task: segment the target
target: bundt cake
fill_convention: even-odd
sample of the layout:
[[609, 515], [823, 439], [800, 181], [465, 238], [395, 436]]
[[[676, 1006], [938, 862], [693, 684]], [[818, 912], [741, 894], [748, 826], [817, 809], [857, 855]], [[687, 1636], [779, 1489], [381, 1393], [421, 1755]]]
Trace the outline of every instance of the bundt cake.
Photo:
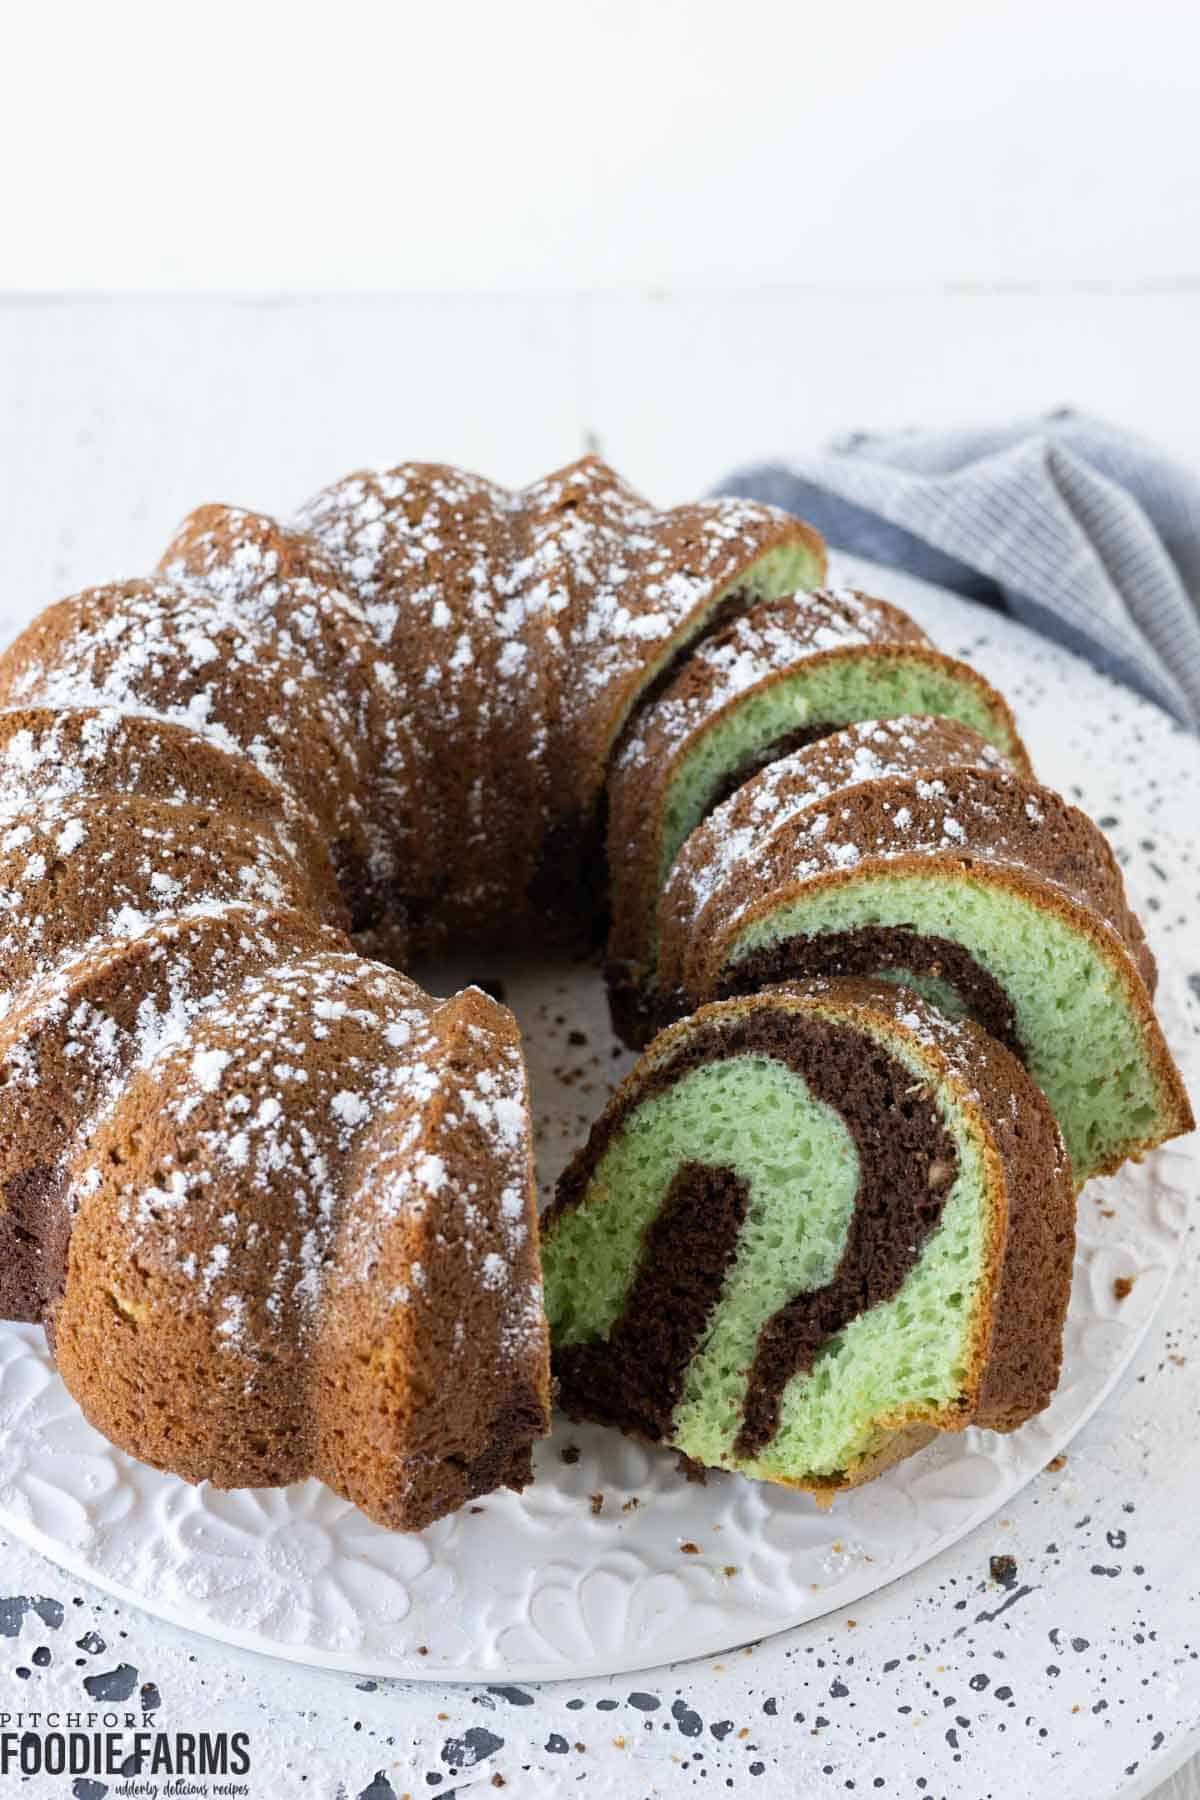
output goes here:
[[1154, 962], [1125, 897], [1121, 874], [1105, 838], [1081, 812], [1044, 787], [991, 764], [962, 726], [896, 720], [851, 728], [791, 754], [749, 782], [692, 833], [673, 868], [660, 905], [658, 983], [666, 1011], [802, 976], [885, 973], [922, 992], [952, 1015], [971, 1014], [1020, 1056], [1055, 1108], [1079, 1183], [1191, 1127], [1188, 1100], [1153, 1011]]
[[[254, 1486], [316, 1474], [387, 1526], [415, 1529], [502, 1482], [520, 1486], [549, 1418], [550, 1376], [524, 1063], [512, 1014], [477, 989], [435, 1001], [400, 970], [428, 950], [601, 941], [605, 812], [631, 1036], [702, 1002], [719, 1002], [660, 1040], [569, 1176], [551, 1230], [552, 1303], [569, 1402], [722, 1462], [819, 1488], [859, 1479], [920, 1432], [969, 1418], [1015, 1424], [1050, 1391], [1069, 1244], [1065, 1165], [1050, 1118], [1011, 1050], [1050, 1096], [1082, 1178], [1185, 1127], [1188, 1106], [1150, 1007], [1153, 965], [1102, 837], [1033, 778], [1005, 702], [885, 602], [817, 588], [826, 570], [817, 535], [777, 509], [725, 499], [658, 513], [593, 456], [516, 493], [440, 464], [353, 475], [316, 495], [294, 525], [223, 505], [192, 513], [150, 577], [92, 589], [48, 608], [0, 658], [0, 1314], [45, 1322], [62, 1375], [88, 1417], [120, 1447], [191, 1480]], [[820, 980], [866, 972], [892, 979], [868, 988]], [[664, 1257], [684, 1284], [664, 1312]], [[751, 1282], [722, 1295], [735, 1255]], [[834, 1376], [863, 1376], [861, 1406]]]
[[829, 1495], [874, 1475], [939, 1432], [974, 1424], [1009, 1431], [1047, 1403], [1057, 1381], [1073, 1254], [1075, 1201], [1067, 1157], [1050, 1109], [1015, 1057], [971, 1022], [950, 1022], [918, 997], [883, 984], [843, 979], [711, 1004], [660, 1036], [618, 1092], [563, 1178], [544, 1226], [543, 1259], [561, 1402], [570, 1415], [616, 1425], [682, 1451], [690, 1460]]
[[560, 918], [559, 869], [595, 828], [611, 744], [638, 699], [693, 639], [757, 597], [821, 578], [824, 557], [816, 534], [774, 509], [723, 500], [658, 515], [593, 458], [514, 496], [454, 470], [415, 465], [342, 482], [312, 503], [299, 529], [235, 507], [207, 506], [187, 519], [152, 577], [90, 590], [47, 609], [0, 658], [0, 1311], [47, 1324], [63, 1376], [90, 1419], [130, 1452], [195, 1480], [261, 1485], [315, 1472], [385, 1524], [411, 1529], [529, 1468], [531, 1442], [548, 1428], [549, 1375], [523, 1062], [512, 1016], [477, 990], [437, 1003], [362, 949], [405, 960], [410, 942], [484, 941]]
[[609, 783], [608, 859], [611, 872], [613, 921], [609, 951], [613, 990], [635, 1001], [653, 963], [657, 897], [684, 840], [701, 819], [763, 766], [851, 721], [910, 714], [939, 715], [970, 724], [1021, 773], [1030, 773], [1029, 761], [1006, 702], [974, 669], [937, 651], [908, 614], [884, 601], [850, 590], [824, 590], [763, 601], [702, 642], [667, 690], [639, 713], [616, 758]]

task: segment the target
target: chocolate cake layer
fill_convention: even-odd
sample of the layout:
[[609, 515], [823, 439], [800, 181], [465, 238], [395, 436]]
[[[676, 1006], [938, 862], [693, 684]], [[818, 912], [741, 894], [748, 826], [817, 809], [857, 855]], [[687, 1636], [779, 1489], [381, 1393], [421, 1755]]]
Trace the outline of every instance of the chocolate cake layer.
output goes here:
[[641, 1260], [618, 1321], [604, 1345], [582, 1344], [565, 1348], [556, 1367], [568, 1411], [573, 1403], [590, 1418], [617, 1424], [657, 1441], [667, 1434], [689, 1364], [701, 1340], [736, 1250], [749, 1196], [748, 1186], [734, 1171], [688, 1162], [678, 1170], [666, 1197], [647, 1230]]
[[[923, 935], [901, 926], [865, 926], [853, 930], [787, 938], [760, 948], [730, 967], [721, 988], [723, 997], [747, 994], [780, 982], [817, 976], [866, 976], [889, 970], [906, 970], [935, 977], [954, 990], [969, 1016], [1024, 1061], [1024, 1052], [1017, 1033], [1014, 1008], [1003, 986], [957, 942], [938, 936]], [[680, 1010], [687, 1010], [681, 996]]]

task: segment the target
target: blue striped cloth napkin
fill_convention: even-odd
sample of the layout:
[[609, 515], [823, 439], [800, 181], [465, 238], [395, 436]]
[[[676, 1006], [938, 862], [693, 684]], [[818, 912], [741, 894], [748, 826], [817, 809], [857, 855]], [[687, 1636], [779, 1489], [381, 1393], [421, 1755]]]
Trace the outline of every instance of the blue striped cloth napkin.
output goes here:
[[1132, 435], [1081, 414], [1065, 411], [1007, 427], [866, 434], [840, 439], [825, 452], [741, 469], [717, 490], [773, 502], [815, 523], [832, 545], [911, 572], [1003, 610], [1062, 643], [1157, 703], [1188, 727], [1200, 731], [1200, 478]]

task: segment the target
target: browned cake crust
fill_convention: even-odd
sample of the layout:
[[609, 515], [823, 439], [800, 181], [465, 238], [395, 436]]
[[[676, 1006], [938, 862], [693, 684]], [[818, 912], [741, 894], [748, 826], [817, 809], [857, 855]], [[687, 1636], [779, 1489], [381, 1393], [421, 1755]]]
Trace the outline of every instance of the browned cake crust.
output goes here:
[[[982, 1303], [960, 1394], [952, 1403], [886, 1419], [860, 1460], [833, 1478], [804, 1476], [788, 1482], [824, 1497], [864, 1481], [926, 1442], [935, 1433], [973, 1423], [1010, 1430], [1047, 1404], [1057, 1384], [1074, 1246], [1074, 1188], [1065, 1149], [1048, 1105], [1016, 1059], [972, 1023], [951, 1024], [918, 998], [879, 982], [842, 980], [771, 989], [749, 998], [710, 1005], [663, 1034], [621, 1088], [563, 1178], [542, 1229], [550, 1241], [563, 1212], [584, 1202], [590, 1179], [613, 1137], [640, 1106], [699, 1066], [741, 1054], [766, 1055], [798, 1070], [818, 1097], [841, 1113], [858, 1147], [862, 1175], [855, 1216], [837, 1273], [827, 1288], [799, 1295], [764, 1324], [747, 1381], [735, 1456], [756, 1457], [775, 1434], [782, 1390], [851, 1319], [899, 1290], [936, 1225], [957, 1171], [957, 1154], [931, 1098], [887, 1047], [906, 1042], [935, 1080], [950, 1089], [981, 1154], [989, 1212]], [[604, 1341], [563, 1346], [554, 1356], [562, 1403], [572, 1416], [597, 1419], [667, 1442], [687, 1366], [701, 1342], [736, 1248], [744, 1202], [732, 1171], [684, 1167], [652, 1224], [620, 1317]]]
[[126, 795], [215, 811], [224, 819], [251, 825], [271, 843], [279, 846], [303, 872], [321, 917], [341, 920], [342, 902], [329, 848], [308, 815], [282, 786], [260, 771], [247, 757], [219, 748], [197, 730], [146, 715], [96, 707], [38, 707], [0, 710], [0, 791], [6, 811], [71, 804], [89, 813], [98, 796]]
[[349, 718], [304, 662], [285, 653], [243, 623], [236, 608], [199, 589], [146, 579], [91, 589], [47, 608], [0, 657], [0, 707], [110, 707], [195, 729], [217, 747], [244, 756], [269, 779], [286, 789], [332, 846], [336, 862], [361, 862], [366, 854], [360, 797], [359, 747]]
[[[315, 888], [287, 844], [213, 808], [158, 801], [135, 794], [88, 795], [86, 805], [71, 801], [25, 807], [5, 815], [0, 828], [0, 893], [6, 898], [0, 931], [0, 1003], [7, 1012], [24, 987], [88, 946], [134, 938], [157, 921], [237, 902], [261, 911], [288, 909], [309, 912], [321, 923], [344, 927], [348, 918], [339, 897]], [[48, 888], [55, 904], [47, 906]]]
[[389, 672], [372, 805], [394, 850], [398, 885], [391, 903], [405, 910], [417, 945], [469, 941], [477, 928], [485, 935], [500, 921], [522, 931], [523, 894], [547, 820], [548, 677], [546, 632], [553, 615], [531, 607], [515, 571], [522, 555], [513, 496], [492, 483], [441, 465], [411, 464], [386, 472], [353, 474], [313, 499], [304, 516], [314, 538], [345, 573], [372, 626], [377, 655]]
[[355, 835], [356, 866], [341, 872], [357, 931], [378, 927], [386, 921], [390, 933], [380, 945], [398, 958], [404, 954], [404, 941], [394, 934], [389, 902], [397, 874], [393, 848], [370, 814], [369, 793], [374, 784], [374, 751], [383, 734], [386, 691], [380, 675], [374, 638], [363, 608], [348, 592], [332, 562], [309, 535], [285, 526], [262, 514], [223, 505], [206, 505], [191, 512], [160, 560], [157, 573], [168, 581], [203, 586], [276, 650], [311, 672], [334, 700], [355, 748], [359, 790], [369, 798], [364, 808], [365, 844]]
[[264, 514], [212, 503], [190, 513], [159, 561], [156, 573], [169, 582], [200, 585], [230, 605], [247, 625], [267, 635], [279, 652], [311, 667], [344, 708], [356, 738], [368, 751], [373, 743], [378, 692], [373, 668], [374, 642], [369, 623], [360, 604], [349, 595], [333, 564], [308, 534], [287, 528]]
[[[913, 620], [888, 602], [851, 590], [824, 589], [763, 601], [703, 641], [661, 697], [640, 712], [615, 761], [609, 784], [608, 856], [612, 879], [613, 927], [608, 948], [611, 960], [640, 964], [652, 957], [657, 897], [667, 874], [662, 849], [667, 799], [676, 777], [709, 735], [745, 703], [800, 675], [844, 663], [865, 662], [885, 679], [892, 665], [915, 666], [949, 676], [974, 694], [992, 716], [1007, 762], [1020, 773], [1030, 774], [1029, 759], [1005, 701], [976, 671], [936, 650]], [[842, 723], [805, 719], [799, 728], [761, 750], [750, 764], [737, 768], [709, 801], [708, 813], [765, 766], [831, 733]]]
[[[530, 1476], [530, 1445], [549, 1429], [548, 1336], [542, 1300], [533, 1157], [529, 1136], [512, 1128], [529, 1103], [516, 1021], [476, 989], [443, 1003], [430, 1003], [441, 1077], [436, 1094], [418, 1110], [406, 1095], [401, 1116], [377, 1119], [362, 1147], [361, 1202], [348, 1211], [320, 1320], [312, 1377], [318, 1403], [317, 1473], [383, 1523], [407, 1529], [422, 1525], [505, 1482], [520, 1487]], [[392, 1224], [387, 1199], [403, 1188], [413, 1161], [419, 1171], [434, 1170], [438, 1205]], [[484, 1178], [498, 1187], [500, 1205], [481, 1209], [478, 1197]], [[394, 1302], [400, 1288], [408, 1294], [404, 1307]], [[399, 1480], [380, 1480], [394, 1465]]]
[[656, 513], [596, 457], [588, 457], [516, 494], [444, 465], [405, 464], [384, 473], [358, 472], [319, 494], [305, 510], [304, 521], [362, 603], [393, 676], [392, 708], [381, 739], [377, 801], [401, 872], [399, 898], [423, 943], [543, 939], [549, 922], [573, 937], [598, 884], [595, 823], [612, 745], [636, 701], [676, 655], [708, 626], [718, 603], [749, 604], [738, 585], [760, 557], [787, 544], [806, 554], [816, 579], [824, 565], [820, 541], [808, 527], [773, 508], [727, 499]]
[[0, 1309], [3, 1317], [52, 1322], [64, 1283], [73, 1208], [69, 1162], [79, 1124], [89, 1122], [121, 1092], [131, 1069], [191, 1017], [215, 1001], [223, 983], [236, 981], [260, 966], [344, 941], [298, 913], [262, 917], [249, 907], [225, 905], [212, 915], [168, 919], [135, 938], [88, 950], [64, 962], [23, 991], [0, 1023]]
[[[439, 1005], [402, 977], [352, 956], [320, 947], [252, 972], [210, 1004], [191, 1032], [129, 1080], [70, 1170], [79, 1201], [64, 1292], [53, 1314], [57, 1363], [93, 1424], [141, 1459], [220, 1486], [277, 1485], [314, 1473], [384, 1525], [413, 1530], [514, 1474], [533, 1437], [549, 1428], [545, 1338], [522, 1064], [512, 1018], [476, 990]], [[292, 1087], [302, 1107], [273, 1098]]]

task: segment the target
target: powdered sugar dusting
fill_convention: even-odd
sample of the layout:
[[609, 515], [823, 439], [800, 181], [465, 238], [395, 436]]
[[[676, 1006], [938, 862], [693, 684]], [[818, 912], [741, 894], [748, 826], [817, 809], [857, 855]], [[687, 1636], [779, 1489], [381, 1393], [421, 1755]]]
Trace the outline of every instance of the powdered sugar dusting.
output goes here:
[[[859, 722], [777, 761], [741, 787], [692, 833], [672, 868], [662, 900], [661, 915], [681, 930], [691, 930], [711, 901], [728, 892], [739, 873], [753, 867], [768, 843], [798, 820], [805, 819], [804, 841], [816, 859], [816, 846], [828, 838], [825, 860], [835, 864], [857, 848], [853, 838], [840, 845], [824, 805], [833, 797], [866, 784], [904, 777], [932, 762], [970, 764], [1002, 772], [1009, 766], [1000, 752], [967, 729], [941, 719], [902, 716], [890, 720]], [[893, 803], [892, 824], [899, 840], [912, 824], [913, 814], [899, 793]], [[817, 873], [822, 863], [814, 859], [808, 873]]]
[[[928, 649], [928, 641], [918, 628], [892, 607], [849, 589], [825, 589], [764, 601], [698, 646], [671, 690], [647, 710], [623, 747], [618, 768], [625, 771], [666, 761], [682, 744], [745, 696], [787, 674], [802, 674], [805, 664], [830, 652], [860, 650], [874, 645], [904, 643]], [[796, 702], [795, 725], [806, 723], [801, 689]]]
[[[329, 1291], [361, 1291], [376, 1268], [404, 1260], [406, 1305], [428, 1290], [418, 1251], [452, 1234], [476, 1292], [500, 1307], [494, 1328], [505, 1357], [538, 1361], [546, 1348], [530, 1234], [529, 1126], [520, 1050], [499, 1028], [503, 1014], [480, 995], [471, 999], [475, 1054], [465, 1057], [466, 1034], [452, 1023], [459, 1003], [434, 1003], [402, 976], [335, 949], [304, 952], [251, 928], [236, 959], [208, 944], [207, 965], [227, 967], [230, 981], [202, 995], [191, 988], [199, 941], [185, 948], [176, 925], [159, 928], [163, 953], [159, 989], [139, 1011], [136, 1033], [123, 1029], [86, 965], [59, 976], [39, 1015], [48, 1024], [68, 1012], [72, 1037], [87, 1047], [90, 1067], [105, 1066], [73, 1171], [72, 1189], [81, 1204], [114, 1180], [106, 1148], [162, 1118], [167, 1134], [153, 1152], [155, 1177], [139, 1186], [137, 1150], [122, 1150], [114, 1199], [134, 1252], [168, 1264], [211, 1312], [216, 1343], [244, 1360], [248, 1383], [269, 1350], [272, 1366], [305, 1354]], [[464, 1117], [479, 1095], [487, 1096], [464, 1137]]]
[[230, 1061], [230, 1052], [217, 1048], [194, 1051], [190, 1065], [192, 1078], [201, 1092], [209, 1093], [214, 1092], [219, 1088], [223, 1071]]
[[[311, 905], [310, 881], [286, 836], [214, 818], [210, 812], [187, 805], [102, 793], [87, 797], [86, 824], [74, 795], [68, 800], [46, 799], [0, 817], [0, 1017], [13, 1006], [24, 984], [42, 979], [58, 961], [75, 956], [88, 945], [140, 936], [167, 917], [231, 900], [250, 903], [263, 911]], [[51, 866], [55, 872], [52, 892], [45, 886]]]
[[[55, 631], [34, 629], [9, 652], [0, 697], [6, 705], [96, 709], [144, 715], [188, 728], [227, 753], [246, 758], [260, 774], [320, 814], [332, 797], [349, 821], [357, 814], [358, 734], [336, 695], [318, 686], [315, 668], [307, 661], [284, 654], [270, 638], [249, 626], [235, 602], [195, 586], [163, 581], [140, 581], [88, 592], [54, 610]], [[303, 746], [332, 738], [342, 768], [332, 787], [327, 773], [318, 781], [303, 759]], [[9, 752], [19, 757], [28, 745], [24, 740]]]
[[[351, 475], [314, 497], [302, 520], [358, 600], [392, 671], [379, 730], [380, 773], [395, 858], [418, 888], [453, 864], [459, 889], [477, 910], [498, 909], [526, 892], [552, 820], [567, 810], [588, 814], [602, 785], [604, 753], [640, 689], [684, 628], [695, 629], [726, 587], [773, 545], [806, 540], [799, 524], [771, 508], [727, 499], [660, 514], [591, 456], [515, 494], [473, 475], [438, 465], [412, 464]], [[476, 772], [465, 819], [454, 764]], [[498, 850], [495, 820], [510, 821]]]

